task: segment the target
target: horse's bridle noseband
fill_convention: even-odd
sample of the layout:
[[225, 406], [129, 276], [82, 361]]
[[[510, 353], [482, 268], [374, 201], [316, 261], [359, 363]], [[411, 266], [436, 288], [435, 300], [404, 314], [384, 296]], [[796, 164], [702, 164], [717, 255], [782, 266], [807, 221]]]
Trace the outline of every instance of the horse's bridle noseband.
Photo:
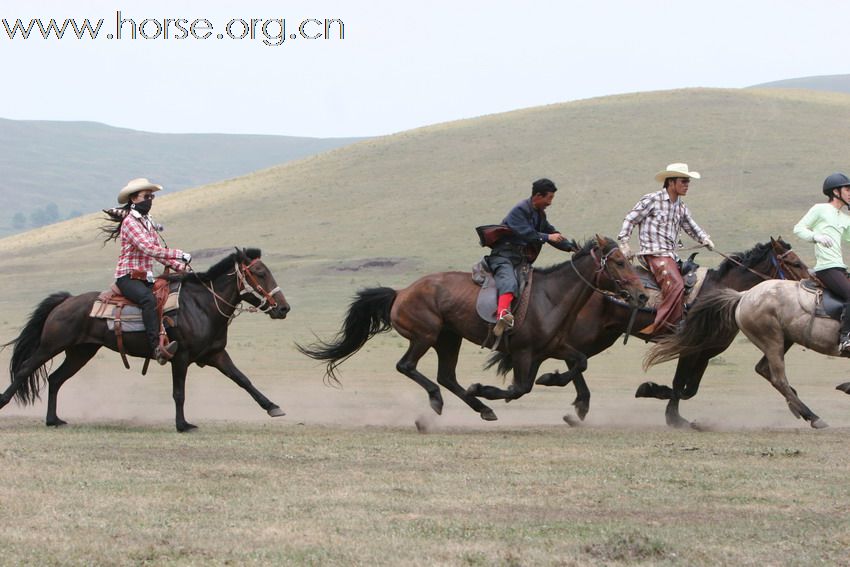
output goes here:
[[237, 261], [235, 264], [235, 272], [237, 279], [237, 283], [240, 296], [252, 296], [260, 300], [260, 304], [255, 308], [265, 313], [278, 306], [277, 301], [273, 298], [273, 294], [280, 292], [280, 287], [278, 286], [268, 292], [263, 288], [256, 276], [251, 272], [251, 268], [259, 261], [259, 257], [246, 264]]

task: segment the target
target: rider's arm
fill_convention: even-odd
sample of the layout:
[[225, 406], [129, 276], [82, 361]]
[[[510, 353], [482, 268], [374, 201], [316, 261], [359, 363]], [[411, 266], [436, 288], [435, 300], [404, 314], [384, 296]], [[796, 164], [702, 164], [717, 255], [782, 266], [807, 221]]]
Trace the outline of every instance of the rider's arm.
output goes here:
[[511, 209], [503, 223], [511, 228], [518, 237], [526, 243], [537, 242], [544, 242], [548, 241], [548, 234], [544, 232], [538, 232], [533, 226], [530, 207], [532, 206], [525, 201]]
[[639, 224], [648, 216], [652, 209], [652, 194], [645, 196], [638, 201], [630, 212], [625, 217], [620, 231], [617, 237], [618, 241], [623, 242], [627, 242], [635, 226]]
[[814, 242], [815, 232], [812, 230], [817, 223], [820, 216], [816, 206], [813, 206], [800, 220], [794, 227], [793, 231], [796, 236], [801, 239], [808, 242]]
[[686, 233], [699, 243], [704, 244], [710, 240], [710, 236], [696, 223], [690, 213], [686, 205], [683, 209], [683, 213], [682, 228]]

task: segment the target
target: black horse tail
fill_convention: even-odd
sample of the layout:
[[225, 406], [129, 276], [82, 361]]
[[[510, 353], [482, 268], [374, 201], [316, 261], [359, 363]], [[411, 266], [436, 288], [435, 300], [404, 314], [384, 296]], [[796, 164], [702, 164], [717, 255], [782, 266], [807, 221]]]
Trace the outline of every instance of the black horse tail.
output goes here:
[[378, 287], [359, 291], [355, 299], [351, 304], [341, 329], [333, 339], [327, 342], [320, 340], [307, 347], [295, 344], [299, 351], [309, 357], [318, 360], [327, 361], [326, 377], [337, 383], [336, 368], [351, 356], [360, 350], [368, 340], [378, 333], [385, 332], [391, 328], [390, 311], [397, 295], [395, 289], [384, 287]]
[[[26, 361], [34, 354], [41, 344], [41, 336], [46, 319], [53, 310], [72, 295], [67, 292], [59, 292], [51, 295], [42, 301], [32, 313], [29, 320], [17, 338], [10, 342], [2, 345], [3, 349], [14, 344], [10, 365], [11, 380], [14, 384], [16, 375], [20, 372]], [[19, 402], [24, 405], [32, 404], [39, 398], [41, 384], [47, 380], [47, 362], [30, 373], [21, 383], [15, 394]]]
[[484, 367], [485, 370], [492, 368], [494, 366], [498, 365], [497, 370], [497, 375], [506, 376], [513, 368], [513, 363], [511, 354], [506, 352], [496, 351], [489, 356], [485, 362]]
[[676, 358], [715, 348], [722, 348], [729, 344], [739, 330], [734, 313], [744, 293], [728, 289], [720, 289], [699, 298], [693, 307], [687, 313], [684, 327], [675, 334], [662, 337], [646, 354], [643, 364], [644, 370], [656, 364], [672, 360]]

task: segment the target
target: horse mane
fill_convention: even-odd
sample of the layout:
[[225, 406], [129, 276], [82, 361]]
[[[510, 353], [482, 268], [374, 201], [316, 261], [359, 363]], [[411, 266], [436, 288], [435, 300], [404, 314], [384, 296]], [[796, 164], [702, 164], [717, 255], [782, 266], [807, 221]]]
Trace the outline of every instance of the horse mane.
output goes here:
[[[736, 253], [730, 254], [730, 257], [735, 259], [748, 268], [753, 268], [761, 262], [768, 256], [772, 249], [771, 243], [758, 243], [751, 249], [742, 253]], [[725, 276], [730, 271], [740, 267], [739, 265], [728, 259], [724, 259], [718, 267], [714, 270], [715, 276], [719, 278]], [[785, 242], [781, 238], [777, 240], [786, 251], [791, 249], [791, 245]]]
[[[568, 264], [590, 254], [591, 251], [596, 244], [596, 239], [590, 239], [580, 244], [579, 250], [574, 253], [571, 259], [557, 264], [541, 268], [534, 268], [534, 272], [538, 274], [545, 275], [557, 271]], [[609, 243], [603, 251], [603, 254], [607, 254], [612, 249], [617, 246], [616, 240], [606, 238]]]
[[[234, 265], [239, 259], [240, 253], [235, 251], [212, 266], [207, 270], [203, 272], [193, 272], [174, 274], [167, 278], [171, 281], [179, 281], [183, 282], [198, 281], [202, 283], [207, 283], [216, 279], [232, 270]], [[261, 250], [257, 248], [248, 248], [243, 250], [243, 254], [252, 260], [261, 258]]]

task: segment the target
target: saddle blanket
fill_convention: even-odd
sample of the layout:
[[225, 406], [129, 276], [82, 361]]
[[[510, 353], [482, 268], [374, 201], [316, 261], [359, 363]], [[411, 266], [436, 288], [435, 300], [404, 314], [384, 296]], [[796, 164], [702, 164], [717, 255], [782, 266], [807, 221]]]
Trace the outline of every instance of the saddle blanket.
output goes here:
[[[120, 313], [121, 327], [123, 332], [130, 332], [145, 331], [141, 313], [141, 309], [135, 305], [125, 305]], [[106, 302], [96, 299], [90, 313], [90, 317], [105, 319], [109, 330], [114, 330], [116, 314], [119, 306], [112, 303]], [[177, 310], [179, 307], [179, 289], [170, 292], [164, 306], [163, 313], [167, 314]]]

